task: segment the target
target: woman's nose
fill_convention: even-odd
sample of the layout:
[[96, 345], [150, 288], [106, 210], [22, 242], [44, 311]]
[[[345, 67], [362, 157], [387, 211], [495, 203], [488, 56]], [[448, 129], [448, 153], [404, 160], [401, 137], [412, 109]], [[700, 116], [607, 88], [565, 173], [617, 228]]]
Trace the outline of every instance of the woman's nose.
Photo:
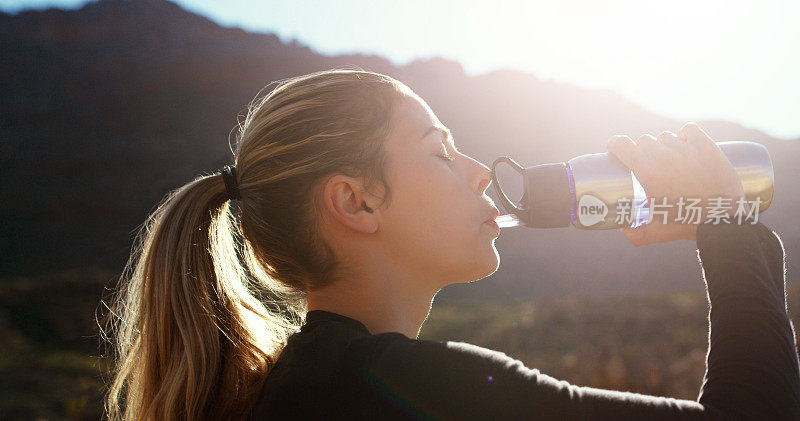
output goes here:
[[491, 183], [492, 177], [491, 169], [477, 160], [471, 159], [474, 163], [474, 174], [475, 180], [473, 181], [473, 185], [476, 190], [476, 193], [480, 195], [484, 194], [484, 193]]

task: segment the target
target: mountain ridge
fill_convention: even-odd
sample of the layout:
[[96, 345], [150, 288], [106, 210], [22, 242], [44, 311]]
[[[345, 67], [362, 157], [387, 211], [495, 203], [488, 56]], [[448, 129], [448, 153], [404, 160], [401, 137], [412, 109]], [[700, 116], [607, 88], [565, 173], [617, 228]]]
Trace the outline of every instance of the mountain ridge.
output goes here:
[[[165, 194], [201, 173], [210, 173], [231, 160], [227, 142], [247, 103], [270, 82], [308, 72], [349, 65], [388, 74], [402, 81], [426, 99], [442, 121], [452, 129], [460, 149], [487, 164], [497, 156], [508, 155], [524, 165], [561, 161], [584, 153], [603, 152], [606, 140], [613, 134], [637, 135], [678, 129], [682, 122], [660, 116], [610, 90], [578, 88], [512, 69], [500, 69], [474, 76], [467, 75], [459, 62], [436, 57], [397, 66], [381, 56], [357, 54], [325, 56], [298, 42], [284, 43], [274, 34], [250, 33], [234, 27], [225, 27], [163, 0], [111, 1], [94, 2], [72, 11], [53, 9], [0, 15], [0, 48], [7, 59], [0, 63], [0, 80], [7, 81], [0, 93], [0, 126], [3, 180], [2, 192], [12, 205], [3, 209], [1, 275], [29, 275], [75, 267], [122, 268], [136, 228]], [[484, 282], [451, 288], [453, 298], [472, 290], [504, 295], [506, 299], [533, 294], [563, 294], [575, 290], [604, 293], [633, 288], [671, 287], [671, 278], [678, 287], [701, 288], [699, 264], [686, 242], [634, 249], [618, 232], [585, 232], [574, 229], [540, 230], [520, 229], [504, 230], [497, 243], [503, 257], [500, 271]], [[796, 190], [788, 184], [800, 180], [795, 164], [800, 154], [798, 142], [771, 138], [762, 132], [725, 121], [699, 121], [716, 140], [754, 140], [765, 144], [772, 153], [776, 175], [776, 201], [763, 218], [783, 236], [788, 253], [800, 253], [800, 234], [791, 218], [800, 211]], [[791, 280], [797, 281], [796, 264], [789, 262]]]

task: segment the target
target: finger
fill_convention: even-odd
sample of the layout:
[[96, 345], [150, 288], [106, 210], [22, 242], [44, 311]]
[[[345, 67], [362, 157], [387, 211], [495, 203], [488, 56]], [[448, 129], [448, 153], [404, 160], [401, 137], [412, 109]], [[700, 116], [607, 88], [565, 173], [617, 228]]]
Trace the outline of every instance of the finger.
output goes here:
[[682, 152], [686, 148], [687, 144], [686, 142], [678, 138], [673, 132], [669, 131], [665, 131], [658, 135], [657, 140], [660, 143], [672, 149]]
[[691, 122], [686, 122], [678, 133], [678, 137], [682, 140], [686, 141], [688, 144], [698, 146], [710, 146], [714, 145], [714, 142], [708, 134], [704, 131], [695, 123]]
[[636, 144], [645, 151], [650, 152], [658, 149], [661, 145], [657, 142], [656, 138], [649, 134], [645, 134], [636, 139]]
[[622, 135], [612, 136], [607, 145], [607, 151], [615, 156], [627, 167], [636, 173], [639, 171], [643, 160], [643, 153], [637, 146], [630, 137]]
[[657, 221], [651, 221], [651, 222], [633, 229], [625, 227], [620, 229], [626, 236], [631, 244], [637, 247], [645, 245], [683, 239], [692, 239], [696, 231], [696, 227], [689, 224], [663, 224]]

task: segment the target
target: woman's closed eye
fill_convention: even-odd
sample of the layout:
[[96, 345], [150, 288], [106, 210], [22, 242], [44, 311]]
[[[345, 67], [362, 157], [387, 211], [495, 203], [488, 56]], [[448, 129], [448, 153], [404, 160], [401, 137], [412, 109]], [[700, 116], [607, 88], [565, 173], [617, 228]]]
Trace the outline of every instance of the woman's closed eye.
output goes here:
[[440, 149], [440, 153], [437, 156], [441, 158], [446, 161], [450, 162], [455, 161], [455, 157], [451, 155], [448, 151], [446, 147]]
[[443, 152], [438, 155], [437, 156], [449, 162], [455, 161], [455, 158], [446, 152]]

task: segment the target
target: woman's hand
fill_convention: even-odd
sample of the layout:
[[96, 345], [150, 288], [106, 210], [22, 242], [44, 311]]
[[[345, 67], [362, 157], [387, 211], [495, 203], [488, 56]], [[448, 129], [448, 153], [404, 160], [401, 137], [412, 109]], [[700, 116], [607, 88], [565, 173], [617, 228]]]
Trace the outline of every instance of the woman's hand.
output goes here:
[[[632, 170], [647, 194], [658, 206], [665, 199], [671, 206], [660, 209], [667, 211], [666, 224], [662, 215], [652, 215], [650, 223], [640, 226], [635, 229], [625, 228], [620, 229], [634, 246], [682, 239], [695, 240], [698, 224], [706, 220], [710, 198], [721, 198], [730, 199], [730, 210], [726, 214], [733, 215], [740, 199], [744, 196], [741, 180], [736, 171], [719, 147], [700, 127], [693, 123], [686, 123], [676, 135], [666, 130], [656, 138], [648, 134], [639, 137], [636, 142], [626, 136], [613, 136], [607, 146], [607, 150], [618, 158]], [[676, 221], [680, 207], [677, 203], [681, 197], [686, 204], [691, 199], [701, 199], [695, 206], [701, 210], [700, 218], [695, 218], [691, 221]]]

